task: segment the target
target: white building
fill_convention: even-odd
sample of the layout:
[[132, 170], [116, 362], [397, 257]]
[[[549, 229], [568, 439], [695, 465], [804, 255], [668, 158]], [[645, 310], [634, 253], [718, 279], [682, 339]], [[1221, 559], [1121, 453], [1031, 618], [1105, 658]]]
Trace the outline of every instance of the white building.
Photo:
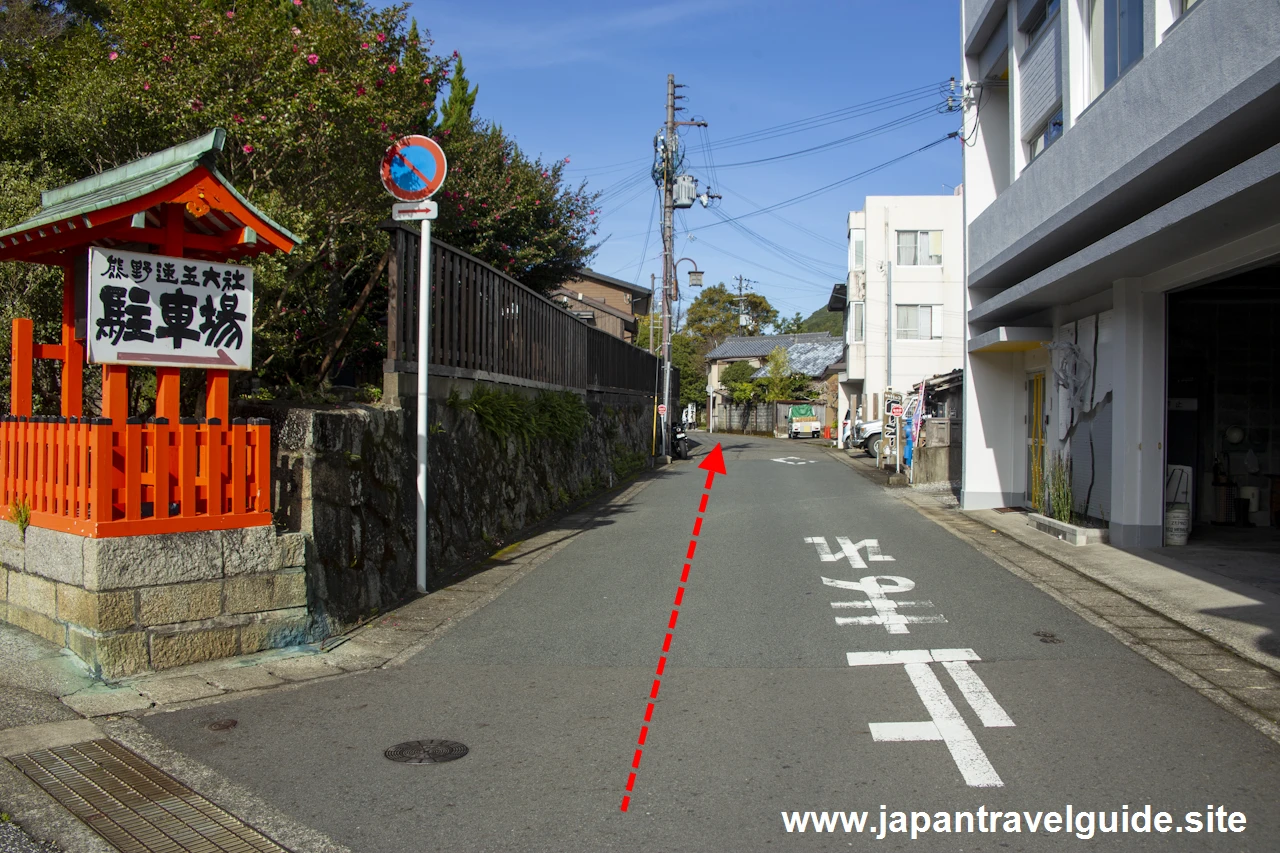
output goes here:
[[849, 271], [846, 285], [837, 288], [829, 308], [845, 311], [846, 368], [840, 373], [840, 415], [861, 405], [866, 420], [881, 416], [885, 390], [906, 391], [924, 379], [959, 368], [963, 362], [963, 224], [961, 190], [950, 196], [867, 196], [863, 210], [851, 212], [848, 219]]
[[966, 111], [964, 163], [967, 276], [963, 507], [970, 509], [1035, 503], [1054, 458], [1070, 457], [1075, 509], [1109, 525], [1113, 545], [1160, 546], [1166, 501], [1187, 501], [1183, 474], [1188, 472], [1197, 523], [1234, 521], [1240, 497], [1255, 494], [1250, 520], [1274, 523], [1276, 502], [1268, 504], [1280, 474], [1280, 71], [1280, 6], [1266, 0], [962, 0], [962, 38]]

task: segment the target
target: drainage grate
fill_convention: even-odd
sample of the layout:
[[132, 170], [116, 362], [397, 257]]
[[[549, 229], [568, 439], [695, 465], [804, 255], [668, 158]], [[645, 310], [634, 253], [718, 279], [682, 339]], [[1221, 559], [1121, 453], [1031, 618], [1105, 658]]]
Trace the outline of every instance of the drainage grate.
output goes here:
[[420, 764], [441, 763], [456, 760], [468, 754], [468, 747], [461, 743], [447, 740], [430, 739], [406, 742], [390, 747], [384, 751], [384, 756], [390, 760], [402, 763]]
[[10, 757], [9, 761], [122, 853], [251, 853], [289, 853], [281, 846], [120, 745], [104, 739]]

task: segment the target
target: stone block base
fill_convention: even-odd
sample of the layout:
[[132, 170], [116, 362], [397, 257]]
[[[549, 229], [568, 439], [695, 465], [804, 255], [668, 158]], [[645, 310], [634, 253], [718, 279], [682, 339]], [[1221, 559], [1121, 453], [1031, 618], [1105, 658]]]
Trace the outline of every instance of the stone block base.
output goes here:
[[98, 675], [109, 679], [311, 641], [305, 563], [306, 546], [300, 533], [279, 536], [269, 527], [97, 540], [29, 527], [25, 542], [10, 523], [0, 522], [0, 537], [6, 552], [0, 587], [0, 618], [74, 652]]

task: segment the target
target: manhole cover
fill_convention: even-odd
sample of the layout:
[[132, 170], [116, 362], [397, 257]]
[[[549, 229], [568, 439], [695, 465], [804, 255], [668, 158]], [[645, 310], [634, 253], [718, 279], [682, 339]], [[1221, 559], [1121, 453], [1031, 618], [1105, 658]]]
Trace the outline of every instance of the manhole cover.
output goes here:
[[234, 728], [238, 725], [238, 721], [234, 719], [221, 719], [208, 724], [206, 729], [216, 732], [227, 731]]
[[401, 743], [384, 750], [384, 756], [394, 762], [417, 764], [441, 763], [455, 760], [464, 757], [468, 752], [468, 746], [454, 741], [435, 739], [429, 739]]

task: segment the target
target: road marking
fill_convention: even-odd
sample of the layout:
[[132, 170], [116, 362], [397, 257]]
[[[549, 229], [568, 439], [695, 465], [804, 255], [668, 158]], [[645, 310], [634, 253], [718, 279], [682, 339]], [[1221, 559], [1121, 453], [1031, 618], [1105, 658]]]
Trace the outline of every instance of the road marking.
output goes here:
[[785, 457], [781, 458], [775, 458], [771, 460], [785, 464], [795, 465], [816, 464], [816, 460], [804, 460], [798, 457]]
[[822, 577], [822, 582], [826, 585], [841, 589], [859, 591], [867, 595], [868, 601], [844, 601], [832, 602], [832, 608], [850, 608], [873, 609], [877, 612], [873, 615], [849, 617], [835, 617], [836, 625], [883, 625], [889, 634], [909, 634], [909, 624], [940, 624], [948, 622], [942, 614], [928, 615], [908, 615], [897, 612], [899, 607], [932, 607], [932, 602], [925, 600], [894, 601], [885, 595], [911, 591], [916, 584], [908, 578], [897, 576], [867, 576], [856, 582], [838, 580]]
[[890, 665], [896, 664], [959, 661], [977, 661], [981, 659], [973, 649], [931, 649], [898, 650], [879, 652], [855, 652], [847, 653], [848, 665], [852, 667], [859, 666]]
[[854, 544], [848, 537], [836, 537], [836, 541], [841, 550], [840, 554], [833, 554], [824, 537], [805, 537], [805, 542], [815, 545], [821, 562], [833, 562], [847, 558], [850, 563], [851, 568], [860, 569], [868, 568], [858, 551], [865, 549], [867, 554], [867, 561], [894, 561], [894, 557], [881, 554], [877, 539], [864, 539]]
[[948, 661], [943, 663], [943, 667], [950, 673], [965, 699], [973, 709], [985, 727], [1013, 727], [1015, 724], [995, 699], [990, 691], [973, 670], [966, 661]]
[[883, 722], [871, 723], [869, 727], [873, 740], [879, 742], [918, 742], [941, 741], [946, 745], [967, 785], [974, 787], [1002, 787], [1003, 783], [973, 733], [948, 695], [930, 664], [941, 662], [985, 727], [1011, 727], [1015, 725], [968, 663], [981, 659], [972, 649], [916, 649], [879, 652], [847, 653], [849, 666], [902, 665], [930, 716], [928, 721]]

